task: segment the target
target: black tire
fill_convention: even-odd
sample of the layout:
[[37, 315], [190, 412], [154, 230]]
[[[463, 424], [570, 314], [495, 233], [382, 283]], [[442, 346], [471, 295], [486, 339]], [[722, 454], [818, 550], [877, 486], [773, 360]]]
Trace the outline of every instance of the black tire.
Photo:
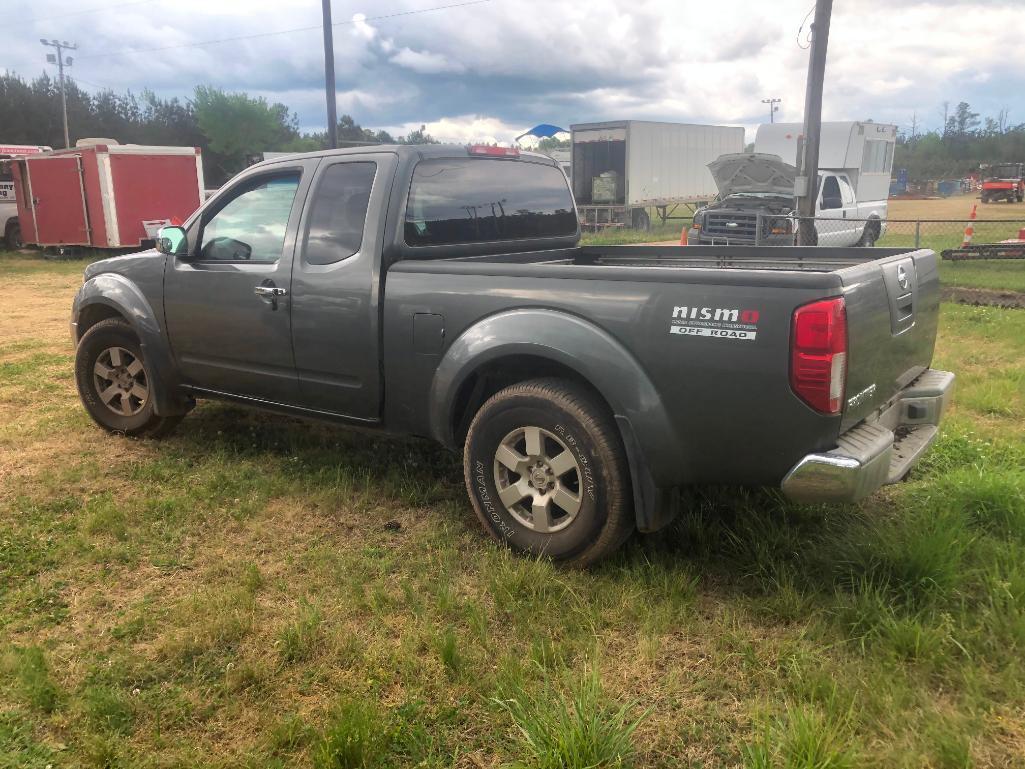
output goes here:
[[18, 250], [24, 247], [24, 243], [21, 236], [20, 225], [16, 223], [9, 225], [5, 234], [5, 241], [6, 247], [10, 250]]
[[[468, 495], [485, 532], [517, 551], [547, 557], [579, 567], [590, 565], [618, 549], [629, 537], [635, 526], [628, 466], [619, 434], [606, 408], [582, 388], [562, 379], [536, 379], [512, 385], [495, 394], [479, 409], [471, 423], [464, 448], [464, 472]], [[542, 451], [534, 455], [551, 458], [551, 466], [530, 465], [530, 473], [513, 472], [498, 460], [499, 447], [512, 445], [510, 437], [523, 430], [524, 436], [518, 458], [531, 461], [525, 430], [540, 430]], [[522, 487], [525, 481], [534, 497], [526, 496], [508, 505], [501, 500], [500, 482], [508, 493], [510, 486]], [[551, 486], [532, 485], [547, 472], [554, 473], [572, 461], [575, 467], [558, 475], [549, 475]], [[535, 503], [551, 513], [538, 528]], [[562, 499], [573, 501], [578, 499], [576, 512], [558, 506]], [[521, 503], [529, 501], [531, 508], [529, 514]], [[540, 498], [551, 500], [542, 504]]]
[[[158, 438], [170, 433], [181, 420], [182, 416], [158, 416], [153, 412], [152, 382], [136, 335], [129, 324], [121, 318], [111, 318], [98, 322], [84, 334], [77, 347], [75, 368], [76, 382], [81, 401], [92, 419], [101, 427], [109, 431], [129, 436]], [[103, 392], [117, 385], [118, 380], [124, 383], [110, 398], [110, 407], [104, 400], [100, 390], [101, 382], [111, 383]], [[98, 372], [99, 368], [117, 374], [117, 378], [105, 379]], [[111, 353], [114, 349], [118, 350], [116, 366]], [[141, 366], [141, 370], [132, 372], [136, 360]], [[143, 391], [146, 397], [138, 396]]]
[[860, 247], [873, 247], [878, 237], [879, 228], [877, 224], [873, 222], [867, 223], [862, 235], [857, 244]]
[[633, 229], [646, 231], [650, 229], [651, 226], [650, 217], [646, 209], [633, 209], [631, 216], [631, 225]]

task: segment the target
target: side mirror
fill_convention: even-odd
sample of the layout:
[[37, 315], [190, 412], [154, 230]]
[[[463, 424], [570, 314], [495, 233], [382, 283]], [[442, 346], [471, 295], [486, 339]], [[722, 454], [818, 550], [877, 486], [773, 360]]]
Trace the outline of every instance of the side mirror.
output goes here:
[[187, 235], [183, 228], [176, 226], [167, 226], [158, 230], [155, 247], [157, 251], [163, 254], [178, 256], [183, 256], [187, 250]]
[[829, 210], [842, 208], [842, 199], [839, 197], [824, 197], [822, 203], [822, 210]]

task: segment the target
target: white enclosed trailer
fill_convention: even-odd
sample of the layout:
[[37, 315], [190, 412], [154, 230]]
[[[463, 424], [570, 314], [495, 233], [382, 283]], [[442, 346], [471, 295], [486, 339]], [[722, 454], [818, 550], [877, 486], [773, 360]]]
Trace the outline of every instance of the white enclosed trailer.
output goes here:
[[663, 222], [670, 218], [679, 206], [710, 200], [716, 193], [716, 187], [707, 165], [721, 155], [744, 151], [744, 131], [743, 127], [688, 124], [628, 120], [571, 125], [572, 159], [572, 186], [582, 224], [594, 228], [608, 226], [629, 226], [644, 228], [649, 224], [648, 209], [654, 208]]

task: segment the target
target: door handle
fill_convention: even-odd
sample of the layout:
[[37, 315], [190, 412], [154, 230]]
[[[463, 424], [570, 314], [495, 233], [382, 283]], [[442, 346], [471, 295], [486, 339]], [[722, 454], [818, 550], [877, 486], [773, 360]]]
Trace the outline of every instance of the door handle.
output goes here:
[[254, 289], [255, 294], [262, 297], [279, 297], [287, 295], [287, 289], [279, 287], [262, 285], [258, 285]]

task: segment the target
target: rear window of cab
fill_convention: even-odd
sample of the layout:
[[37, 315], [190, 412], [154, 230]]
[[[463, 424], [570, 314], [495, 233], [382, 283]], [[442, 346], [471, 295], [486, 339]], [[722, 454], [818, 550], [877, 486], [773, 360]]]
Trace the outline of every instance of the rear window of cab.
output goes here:
[[558, 167], [528, 161], [469, 158], [440, 158], [423, 160], [415, 167], [407, 201], [404, 234], [406, 244], [415, 247], [572, 236], [577, 230], [576, 213], [565, 175]]

